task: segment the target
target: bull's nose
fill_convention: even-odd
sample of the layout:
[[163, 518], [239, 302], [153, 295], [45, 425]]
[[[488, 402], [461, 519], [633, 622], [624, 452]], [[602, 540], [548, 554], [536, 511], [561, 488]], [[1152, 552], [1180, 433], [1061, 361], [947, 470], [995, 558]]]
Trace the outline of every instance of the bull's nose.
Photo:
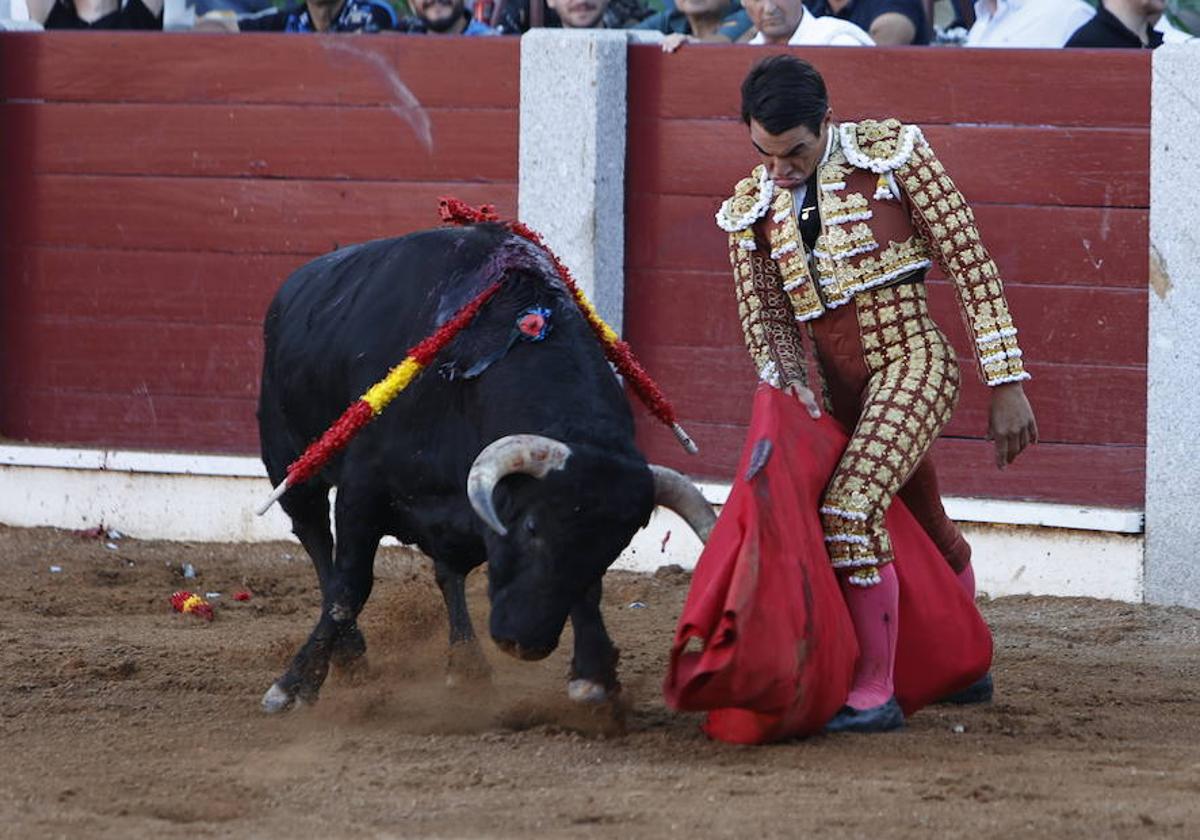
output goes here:
[[534, 661], [544, 659], [551, 654], [555, 648], [534, 648], [524, 647], [515, 641], [493, 638], [494, 642], [504, 653], [524, 661]]

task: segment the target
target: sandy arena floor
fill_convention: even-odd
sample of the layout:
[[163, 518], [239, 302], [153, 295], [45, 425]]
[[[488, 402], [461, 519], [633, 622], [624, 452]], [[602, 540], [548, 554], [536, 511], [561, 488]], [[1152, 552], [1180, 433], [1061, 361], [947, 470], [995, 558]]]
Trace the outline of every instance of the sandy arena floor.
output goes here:
[[[449, 690], [443, 683], [445, 613], [426, 564], [398, 549], [382, 552], [375, 591], [364, 618], [372, 671], [360, 686], [328, 684], [318, 706], [274, 719], [260, 714], [257, 701], [309, 630], [317, 609], [314, 574], [299, 548], [288, 544], [204, 545], [93, 539], [55, 530], [0, 530], [0, 837], [42, 838], [367, 837], [731, 837], [1065, 838], [1200, 837], [1200, 613], [1080, 599], [1004, 598], [982, 605], [997, 637], [997, 701], [988, 707], [926, 709], [902, 732], [879, 736], [839, 736], [753, 749], [707, 742], [695, 717], [667, 711], [657, 687], [689, 578], [684, 574], [609, 575], [606, 617], [623, 652], [627, 732], [565, 700], [566, 647], [542, 663], [511, 662], [486, 643], [495, 674], [490, 691]], [[184, 586], [223, 593], [212, 624], [172, 612], [166, 599]], [[483, 578], [470, 582], [477, 626], [486, 627]], [[229, 596], [244, 585], [256, 593], [249, 603], [234, 603]], [[195, 565], [198, 581], [181, 579], [181, 562]]]

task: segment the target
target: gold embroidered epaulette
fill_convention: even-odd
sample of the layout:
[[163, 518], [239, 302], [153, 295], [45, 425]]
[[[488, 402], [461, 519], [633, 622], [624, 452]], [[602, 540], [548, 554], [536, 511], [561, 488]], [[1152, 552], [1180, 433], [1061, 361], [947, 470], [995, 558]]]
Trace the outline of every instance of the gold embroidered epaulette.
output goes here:
[[845, 122], [839, 125], [841, 147], [849, 163], [856, 167], [880, 174], [893, 172], [908, 162], [917, 143], [924, 139], [921, 130], [917, 125], [904, 125], [894, 118], [882, 121], [866, 120], [857, 123]]
[[733, 195], [722, 204], [715, 217], [719, 227], [729, 233], [734, 233], [748, 229], [766, 213], [774, 196], [774, 184], [765, 167], [759, 164], [753, 171], [751, 176], [738, 182]]

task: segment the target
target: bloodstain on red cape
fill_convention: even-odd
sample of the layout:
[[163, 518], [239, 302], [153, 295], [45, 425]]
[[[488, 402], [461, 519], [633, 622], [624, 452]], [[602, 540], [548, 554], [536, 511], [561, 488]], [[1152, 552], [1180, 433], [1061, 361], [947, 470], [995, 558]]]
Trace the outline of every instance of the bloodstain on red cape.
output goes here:
[[[756, 393], [750, 427], [730, 496], [699, 560], [673, 643], [663, 691], [668, 705], [680, 711], [709, 711], [702, 729], [711, 737], [735, 743], [758, 743], [818, 733], [844, 703], [851, 685], [858, 649], [851, 620], [825, 547], [818, 511], [821, 496], [846, 445], [847, 433], [827, 414], [815, 422], [794, 398], [763, 384]], [[967, 687], [989, 670], [993, 645], [987, 625], [926, 533], [898, 499], [886, 514], [901, 591], [895, 681], [897, 697], [907, 717], [933, 701]]]

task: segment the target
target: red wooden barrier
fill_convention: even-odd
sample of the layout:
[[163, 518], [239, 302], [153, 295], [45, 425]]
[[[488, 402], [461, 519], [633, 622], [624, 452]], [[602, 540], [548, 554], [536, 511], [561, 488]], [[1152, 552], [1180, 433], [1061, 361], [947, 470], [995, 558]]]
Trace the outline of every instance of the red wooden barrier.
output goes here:
[[[824, 72], [837, 119], [892, 116], [919, 124], [976, 210], [982, 234], [1001, 269], [1034, 380], [1026, 387], [1037, 412], [1043, 443], [1002, 474], [995, 471], [986, 441], [986, 388], [970, 376], [956, 417], [937, 446], [945, 493], [1140, 507], [1144, 488], [1146, 317], [1149, 179], [1149, 57], [1066, 52], [921, 49], [887, 50], [808, 49], [803, 53]], [[719, 203], [757, 161], [738, 116], [740, 79], [763, 52], [750, 48], [690, 47], [670, 57], [649, 46], [631, 49], [629, 76], [630, 145], [628, 158], [626, 335], [679, 408], [682, 421], [703, 448], [699, 460], [683, 455], [667, 434], [643, 421], [640, 440], [651, 458], [703, 475], [727, 478], [735, 465], [754, 383], [736, 317], [724, 237], [712, 220]], [[962, 354], [970, 351], [952, 291], [935, 273], [930, 292], [934, 313]]]
[[[516, 212], [519, 44], [515, 39], [342, 38], [56, 33], [0, 36], [0, 151], [7, 173], [0, 196], [4, 259], [0, 298], [0, 435], [39, 442], [250, 453], [258, 450], [254, 420], [262, 313], [273, 291], [291, 268], [338, 245], [434, 225], [435, 199], [446, 192]], [[968, 384], [958, 415], [938, 445], [946, 492], [1140, 507], [1144, 482], [1149, 60], [1143, 55], [929, 49], [805, 51], [826, 74], [839, 118], [892, 115], [921, 124], [975, 207], [983, 234], [1002, 270], [1035, 379], [1029, 386], [1046, 442], [998, 477], [988, 463], [983, 385]], [[647, 416], [639, 415], [641, 440], [651, 457], [707, 477], [728, 478], [740, 446], [753, 380], [735, 316], [723, 236], [711, 220], [719, 202], [756, 161], [737, 117], [739, 80], [762, 50], [704, 46], [665, 56], [652, 46], [630, 52], [626, 334], [704, 449], [700, 459], [688, 458]], [[968, 349], [949, 288], [934, 280], [932, 305], [960, 352]]]
[[271, 294], [290, 271], [311, 257], [349, 243], [436, 225], [436, 197], [448, 193], [515, 213], [519, 44], [514, 40], [469, 41], [395, 36], [350, 38], [54, 33], [0, 37], [0, 145], [8, 177], [3, 191], [4, 271], [0, 305], [0, 434], [11, 438], [68, 444], [253, 453], [258, 449], [254, 416], [261, 354], [261, 318]]

